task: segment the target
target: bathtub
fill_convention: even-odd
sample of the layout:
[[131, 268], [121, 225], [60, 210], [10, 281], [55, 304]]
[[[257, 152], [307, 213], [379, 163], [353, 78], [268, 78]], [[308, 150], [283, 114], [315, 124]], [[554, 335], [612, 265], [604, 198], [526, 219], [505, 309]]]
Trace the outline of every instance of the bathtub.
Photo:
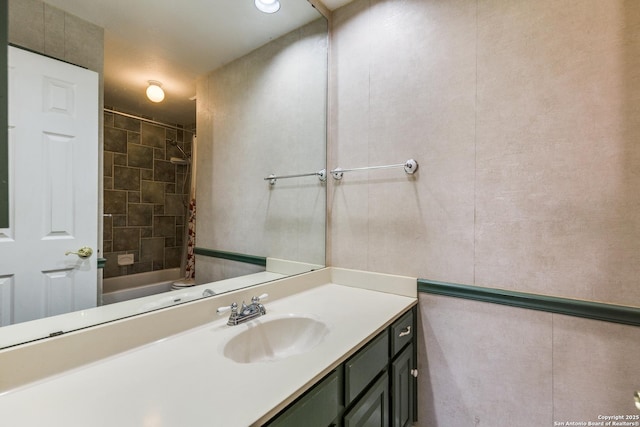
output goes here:
[[103, 285], [102, 304], [105, 305], [157, 294], [170, 291], [173, 282], [182, 278], [180, 268], [167, 269], [135, 274], [103, 279]]

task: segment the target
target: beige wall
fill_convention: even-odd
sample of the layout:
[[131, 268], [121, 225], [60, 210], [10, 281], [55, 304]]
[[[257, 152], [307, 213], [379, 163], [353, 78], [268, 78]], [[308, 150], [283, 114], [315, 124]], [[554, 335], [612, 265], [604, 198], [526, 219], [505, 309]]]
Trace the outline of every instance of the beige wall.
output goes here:
[[[635, 2], [586, 0], [576, 1], [446, 0], [359, 0], [334, 12], [331, 47], [329, 168], [398, 163], [415, 157], [421, 168], [412, 178], [397, 169], [347, 175], [340, 183], [329, 183], [329, 265], [580, 299], [640, 306], [640, 173], [640, 145], [636, 142], [640, 129], [640, 4]], [[422, 294], [420, 298], [422, 329], [420, 349], [420, 426], [545, 426], [557, 421], [597, 421], [598, 414], [636, 414], [631, 393], [640, 387], [640, 380], [632, 363], [640, 352], [640, 329], [558, 315]]]
[[[326, 186], [315, 177], [280, 180], [272, 188], [263, 178], [271, 174], [284, 175], [316, 172], [324, 168], [326, 139], [327, 25], [325, 19], [320, 19], [277, 39], [199, 79], [197, 83], [197, 227], [196, 247], [278, 258], [325, 265], [325, 238]], [[229, 261], [197, 256], [197, 282], [204, 283], [253, 272], [257, 268]]]

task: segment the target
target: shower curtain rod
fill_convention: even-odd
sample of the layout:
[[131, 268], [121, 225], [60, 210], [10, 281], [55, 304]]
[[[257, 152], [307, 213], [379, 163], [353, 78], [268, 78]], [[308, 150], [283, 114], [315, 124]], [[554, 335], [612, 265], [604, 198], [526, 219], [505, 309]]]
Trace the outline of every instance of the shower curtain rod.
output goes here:
[[168, 124], [161, 122], [149, 119], [139, 116], [118, 111], [107, 108], [103, 108], [103, 111], [111, 113], [120, 115], [126, 117], [140, 120], [149, 123], [162, 126], [167, 128], [191, 132], [195, 134], [195, 130], [190, 130], [186, 128]]

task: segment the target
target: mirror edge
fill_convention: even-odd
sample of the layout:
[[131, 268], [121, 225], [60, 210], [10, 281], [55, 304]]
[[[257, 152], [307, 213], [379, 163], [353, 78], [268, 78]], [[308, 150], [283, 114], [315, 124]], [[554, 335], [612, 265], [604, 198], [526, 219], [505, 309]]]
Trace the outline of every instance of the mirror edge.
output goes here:
[[307, 0], [311, 5], [313, 7], [327, 20], [327, 24], [329, 22], [331, 15], [331, 10], [328, 9], [321, 0]]
[[5, 130], [0, 135], [0, 229], [9, 227], [9, 199], [8, 188], [9, 170], [8, 147], [8, 59], [8, 0], [0, 0], [0, 41], [0, 128]]

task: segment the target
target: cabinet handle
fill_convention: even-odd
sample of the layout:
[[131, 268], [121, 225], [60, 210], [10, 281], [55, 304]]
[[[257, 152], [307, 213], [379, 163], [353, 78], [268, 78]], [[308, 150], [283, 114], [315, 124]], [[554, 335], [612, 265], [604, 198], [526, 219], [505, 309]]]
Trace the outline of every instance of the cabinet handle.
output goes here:
[[415, 378], [419, 377], [418, 376], [418, 370], [416, 369], [411, 369], [410, 374]]
[[411, 334], [411, 326], [407, 326], [406, 328], [401, 331], [400, 332], [398, 336], [399, 337], [403, 337]]

